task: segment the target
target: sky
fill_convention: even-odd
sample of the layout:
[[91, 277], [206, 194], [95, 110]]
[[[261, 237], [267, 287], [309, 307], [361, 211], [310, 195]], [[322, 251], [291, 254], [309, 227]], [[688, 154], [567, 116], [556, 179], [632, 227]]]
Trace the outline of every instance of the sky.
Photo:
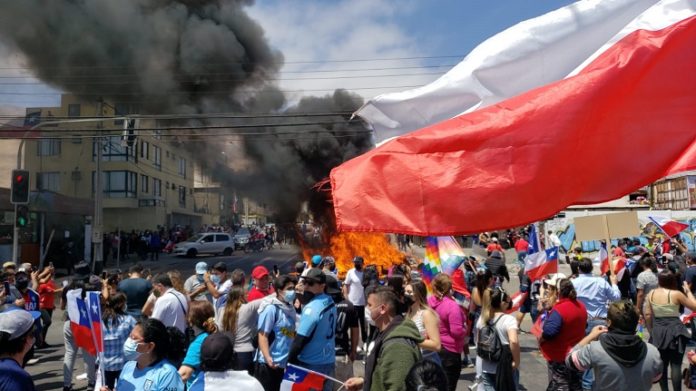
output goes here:
[[[258, 0], [247, 11], [261, 24], [271, 45], [285, 55], [285, 64], [276, 82], [286, 91], [291, 103], [306, 95], [326, 95], [336, 88], [346, 88], [368, 99], [381, 93], [405, 90], [426, 84], [446, 72], [483, 40], [519, 22], [545, 13], [573, 2], [571, 1], [535, 0], [531, 1], [511, 0], [488, 1], [476, 0], [337, 0], [315, 1]], [[2, 76], [27, 75], [21, 82], [32, 82], [30, 72], [24, 68], [21, 54], [15, 53], [0, 43], [0, 114], [24, 112], [24, 107], [59, 105], [59, 95], [34, 95], [38, 93], [59, 92], [43, 85], [16, 86], [3, 82]]]

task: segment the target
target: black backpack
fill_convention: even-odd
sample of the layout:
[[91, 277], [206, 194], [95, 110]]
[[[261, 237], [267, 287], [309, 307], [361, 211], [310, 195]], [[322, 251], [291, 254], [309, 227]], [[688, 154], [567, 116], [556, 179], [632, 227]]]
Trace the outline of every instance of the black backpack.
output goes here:
[[501, 314], [491, 325], [490, 321], [482, 328], [478, 332], [478, 338], [476, 350], [477, 350], [477, 355], [483, 359], [494, 362], [498, 362], [501, 359], [502, 343], [495, 326], [502, 316]]

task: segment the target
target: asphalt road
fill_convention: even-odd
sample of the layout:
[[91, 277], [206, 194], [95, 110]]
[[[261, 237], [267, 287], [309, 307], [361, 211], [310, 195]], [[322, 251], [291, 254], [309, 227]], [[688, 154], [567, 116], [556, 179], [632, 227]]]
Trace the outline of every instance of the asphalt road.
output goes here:
[[[154, 272], [178, 269], [184, 278], [194, 273], [195, 262], [205, 260], [210, 266], [219, 261], [225, 262], [230, 270], [241, 267], [248, 275], [256, 265], [265, 265], [270, 271], [276, 264], [283, 273], [291, 271], [295, 261], [300, 257], [297, 247], [286, 246], [282, 249], [246, 254], [242, 252], [236, 252], [231, 256], [206, 257], [201, 256], [196, 259], [178, 258], [163, 254], [156, 262], [145, 261], [141, 262], [144, 267], [149, 268]], [[63, 347], [62, 322], [63, 311], [56, 310], [53, 315], [53, 324], [49, 330], [47, 341], [52, 347], [37, 351], [38, 363], [27, 367], [33, 378], [38, 390], [61, 390], [63, 385], [62, 368], [64, 351]], [[522, 353], [521, 364], [521, 385], [528, 390], [545, 390], [548, 383], [547, 378], [546, 362], [538, 352], [538, 347], [535, 337], [522, 332], [520, 339]], [[467, 391], [475, 376], [474, 368], [464, 368], [461, 373], [457, 388], [458, 391]], [[516, 292], [519, 284], [516, 274], [510, 273], [513, 280], [505, 287], [510, 292]], [[87, 381], [73, 378], [73, 390], [87, 390]], [[74, 377], [84, 372], [82, 360], [78, 357], [73, 374]], [[354, 366], [356, 374], [362, 373], [363, 367], [360, 360], [356, 360]], [[528, 331], [531, 326], [530, 318], [526, 317], [521, 328]], [[134, 262], [123, 262], [119, 267], [126, 271]], [[560, 271], [569, 274], [568, 265], [560, 265]], [[416, 254], [422, 256], [423, 249], [414, 249]], [[115, 265], [108, 264], [106, 270], [113, 269]], [[513, 254], [509, 253], [508, 259], [513, 259]], [[480, 255], [478, 248], [473, 254]], [[653, 390], [660, 389], [654, 385]], [[472, 351], [471, 358], [476, 354]], [[516, 266], [508, 265], [512, 268]]]

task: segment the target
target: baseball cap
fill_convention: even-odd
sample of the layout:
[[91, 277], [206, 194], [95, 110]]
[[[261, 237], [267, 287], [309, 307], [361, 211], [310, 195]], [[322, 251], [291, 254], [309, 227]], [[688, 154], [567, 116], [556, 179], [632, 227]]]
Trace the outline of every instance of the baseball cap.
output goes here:
[[497, 244], [498, 240], [498, 239], [494, 237], [490, 240], [492, 240], [492, 242], [496, 242]]
[[326, 274], [324, 273], [320, 270], [315, 268], [316, 269], [311, 269], [307, 272], [308, 273], [300, 278], [304, 279], [304, 280], [322, 284], [326, 284]]
[[234, 364], [234, 337], [231, 333], [225, 332], [218, 332], [212, 334], [205, 338], [200, 350], [200, 356], [201, 368], [203, 371], [222, 372], [231, 369]]
[[13, 340], [23, 335], [30, 330], [36, 319], [29, 312], [18, 308], [13, 309], [7, 310], [0, 314], [0, 331], [10, 335], [10, 340]]
[[260, 279], [269, 274], [268, 270], [263, 266], [259, 265], [253, 269], [251, 274], [252, 278], [256, 279]]
[[546, 284], [558, 288], [558, 283], [559, 281], [568, 277], [565, 274], [561, 273], [557, 273], [553, 274], [550, 274], [548, 279], [545, 279], [544, 282]]
[[337, 279], [331, 275], [328, 275], [324, 274], [326, 282], [325, 292], [330, 295], [340, 294], [341, 290]]
[[8, 268], [16, 268], [16, 267], [15, 263], [11, 261], [8, 261], [3, 263], [3, 269]]
[[196, 274], [200, 275], [205, 274], [208, 270], [208, 266], [206, 262], [198, 262], [195, 267], [195, 270]]
[[321, 255], [314, 255], [313, 257], [312, 255], [311, 261], [314, 266], [318, 265], [321, 263], [322, 259]]

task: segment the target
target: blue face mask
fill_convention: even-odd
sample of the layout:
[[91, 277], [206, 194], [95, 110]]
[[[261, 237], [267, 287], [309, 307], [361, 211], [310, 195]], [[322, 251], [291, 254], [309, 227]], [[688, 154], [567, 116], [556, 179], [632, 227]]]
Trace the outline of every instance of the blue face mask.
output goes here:
[[210, 278], [211, 278], [211, 281], [215, 284], [219, 284], [220, 282], [220, 276], [218, 275], [213, 274]]
[[289, 304], [293, 304], [295, 299], [296, 294], [295, 290], [286, 290], [284, 294], [285, 301]]
[[137, 360], [142, 353], [137, 352], [138, 343], [134, 340], [132, 338], [128, 337], [124, 344], [123, 348], [124, 354], [126, 361], [133, 361]]

